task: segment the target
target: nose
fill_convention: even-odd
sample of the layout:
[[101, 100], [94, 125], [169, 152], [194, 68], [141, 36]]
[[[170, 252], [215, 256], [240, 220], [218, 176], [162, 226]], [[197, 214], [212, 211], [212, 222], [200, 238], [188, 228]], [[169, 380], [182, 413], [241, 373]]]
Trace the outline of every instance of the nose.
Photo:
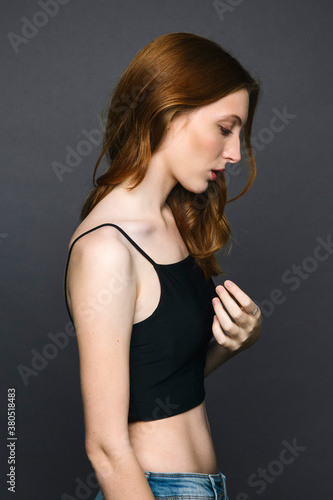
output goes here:
[[239, 135], [235, 134], [228, 136], [228, 141], [226, 141], [227, 143], [224, 148], [222, 155], [226, 162], [237, 163], [241, 161], [240, 140], [240, 139]]

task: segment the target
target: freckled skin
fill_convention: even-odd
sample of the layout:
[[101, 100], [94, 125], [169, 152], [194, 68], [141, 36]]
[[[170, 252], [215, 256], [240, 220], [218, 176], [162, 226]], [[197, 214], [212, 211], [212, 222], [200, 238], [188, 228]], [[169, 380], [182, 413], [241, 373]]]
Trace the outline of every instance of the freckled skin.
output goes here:
[[[241, 160], [239, 135], [241, 130], [241, 125], [232, 117], [219, 119], [220, 115], [238, 115], [244, 124], [247, 119], [249, 99], [247, 90], [242, 89], [206, 106], [201, 107], [188, 115], [176, 117], [173, 121], [164, 142], [158, 152], [166, 163], [171, 173], [185, 188], [193, 192], [201, 193], [207, 189], [209, 180], [211, 180], [211, 170], [224, 168], [228, 162], [237, 163]], [[220, 126], [232, 130], [232, 134], [224, 136], [221, 132]]]

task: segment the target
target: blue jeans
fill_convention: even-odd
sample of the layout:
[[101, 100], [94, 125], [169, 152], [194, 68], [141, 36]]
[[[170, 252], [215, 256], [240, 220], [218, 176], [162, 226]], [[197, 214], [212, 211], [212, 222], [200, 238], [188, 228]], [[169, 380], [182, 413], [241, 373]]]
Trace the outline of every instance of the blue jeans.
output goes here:
[[[226, 477], [219, 470], [217, 474], [191, 473], [167, 473], [144, 471], [145, 475], [150, 486], [155, 499], [172, 500], [228, 500], [226, 488]], [[100, 489], [94, 500], [105, 500]]]

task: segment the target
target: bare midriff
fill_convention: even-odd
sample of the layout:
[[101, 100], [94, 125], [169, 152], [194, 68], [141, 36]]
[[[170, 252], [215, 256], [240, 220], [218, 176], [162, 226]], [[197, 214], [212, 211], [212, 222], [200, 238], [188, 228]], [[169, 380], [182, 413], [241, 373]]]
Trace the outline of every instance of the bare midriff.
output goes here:
[[128, 424], [129, 430], [129, 436], [132, 448], [143, 470], [154, 472], [188, 472], [214, 474], [219, 472], [204, 400], [201, 404], [192, 409], [177, 415], [159, 420], [131, 422]]

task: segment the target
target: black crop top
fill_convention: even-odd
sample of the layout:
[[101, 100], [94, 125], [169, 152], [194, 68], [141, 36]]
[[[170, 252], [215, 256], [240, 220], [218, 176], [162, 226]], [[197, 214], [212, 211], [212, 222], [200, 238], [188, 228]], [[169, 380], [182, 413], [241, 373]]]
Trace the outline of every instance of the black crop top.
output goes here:
[[65, 273], [64, 288], [66, 307], [72, 321], [68, 306], [66, 291], [67, 272], [70, 256], [73, 246], [78, 239], [100, 227], [108, 225], [116, 227], [153, 266], [159, 278], [161, 289], [160, 299], [157, 307], [148, 318], [133, 324], [130, 347], [130, 394], [128, 422], [158, 420], [182, 413], [199, 405], [205, 399], [204, 372], [207, 345], [212, 337], [212, 321], [215, 314], [211, 299], [216, 296], [215, 285], [212, 279], [206, 280], [202, 270], [196, 265], [194, 257], [190, 254], [183, 260], [169, 264], [156, 264], [117, 224], [105, 223], [83, 233], [73, 241], [68, 254]]

